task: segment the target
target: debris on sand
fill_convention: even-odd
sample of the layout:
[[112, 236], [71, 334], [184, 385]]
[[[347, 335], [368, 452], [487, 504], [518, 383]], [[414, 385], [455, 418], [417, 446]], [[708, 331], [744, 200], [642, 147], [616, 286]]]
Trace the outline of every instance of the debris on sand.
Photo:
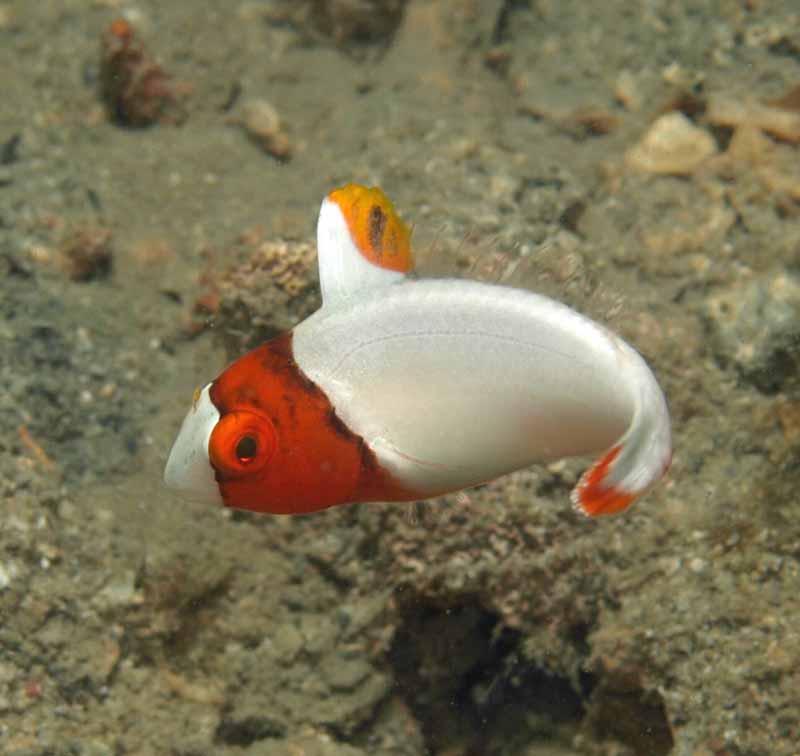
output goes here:
[[86, 282], [106, 278], [111, 274], [113, 259], [111, 241], [112, 235], [109, 229], [94, 224], [79, 228], [66, 239], [59, 248], [61, 266], [65, 271], [70, 279], [77, 282]]
[[717, 153], [716, 143], [711, 135], [703, 129], [695, 125], [681, 112], [675, 111], [661, 116], [655, 120], [639, 142], [626, 152], [625, 161], [628, 167], [640, 172], [666, 175], [690, 175], [709, 158]]
[[289, 23], [311, 37], [331, 40], [337, 47], [356, 57], [361, 57], [371, 49], [385, 49], [392, 41], [403, 20], [407, 0], [301, 0], [274, 0], [268, 12], [269, 18], [275, 23]]
[[751, 126], [763, 131], [780, 140], [792, 143], [800, 143], [800, 109], [796, 104], [792, 107], [781, 106], [775, 103], [793, 104], [794, 100], [782, 98], [770, 104], [759, 102], [755, 100], [743, 100], [720, 96], [711, 98], [706, 116], [708, 121], [715, 126], [735, 129], [740, 127]]
[[179, 99], [189, 91], [187, 84], [177, 84], [148, 53], [129, 22], [121, 18], [112, 22], [101, 39], [100, 95], [112, 120], [122, 126], [140, 128], [149, 126], [160, 121], [181, 122], [185, 117], [178, 107]]
[[286, 161], [291, 157], [292, 148], [278, 112], [272, 104], [263, 99], [254, 99], [244, 103], [240, 115], [231, 117], [229, 122], [241, 125], [251, 140], [267, 153], [279, 161]]
[[193, 336], [203, 330], [212, 321], [216, 333], [221, 336], [231, 354], [238, 354], [293, 326], [296, 322], [306, 317], [319, 307], [319, 296], [316, 273], [316, 246], [309, 242], [280, 239], [262, 239], [261, 234], [250, 232], [243, 235], [231, 254], [239, 256], [243, 261], [220, 273], [210, 272], [204, 276], [205, 293], [195, 300], [188, 330]]

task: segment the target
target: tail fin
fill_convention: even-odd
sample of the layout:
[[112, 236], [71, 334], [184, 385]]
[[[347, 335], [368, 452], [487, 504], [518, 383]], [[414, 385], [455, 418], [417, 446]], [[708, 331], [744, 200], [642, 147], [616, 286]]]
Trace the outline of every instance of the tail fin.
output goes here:
[[634, 413], [629, 427], [621, 439], [604, 454], [593, 466], [584, 473], [571, 495], [574, 508], [586, 515], [592, 517], [622, 512], [653, 487], [669, 468], [672, 455], [670, 421], [665, 399], [646, 363], [640, 358], [638, 368], [629, 374], [635, 403]]

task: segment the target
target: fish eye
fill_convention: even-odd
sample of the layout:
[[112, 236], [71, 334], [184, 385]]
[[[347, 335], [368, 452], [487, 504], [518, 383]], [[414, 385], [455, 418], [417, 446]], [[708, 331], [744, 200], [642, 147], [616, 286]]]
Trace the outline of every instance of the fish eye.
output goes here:
[[258, 449], [258, 444], [256, 438], [253, 436], [248, 434], [241, 437], [237, 443], [235, 452], [236, 456], [240, 463], [245, 464], [251, 463], [256, 456]]
[[248, 410], [234, 410], [223, 415], [212, 430], [208, 445], [209, 459], [216, 472], [223, 476], [236, 477], [256, 472], [264, 466], [271, 457], [276, 447], [276, 436], [274, 426], [268, 417], [260, 412]]

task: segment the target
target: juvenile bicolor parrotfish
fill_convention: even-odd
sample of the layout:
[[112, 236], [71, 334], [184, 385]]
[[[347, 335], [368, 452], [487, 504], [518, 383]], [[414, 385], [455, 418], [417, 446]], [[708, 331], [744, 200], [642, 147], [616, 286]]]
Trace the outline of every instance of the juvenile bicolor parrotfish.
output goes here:
[[277, 514], [309, 513], [343, 503], [418, 500], [471, 487], [531, 465], [575, 456], [600, 455], [571, 492], [574, 507], [589, 516], [619, 513], [654, 486], [670, 465], [671, 453], [670, 421], [665, 397], [645, 360], [617, 335], [561, 303], [529, 291], [461, 279], [414, 280], [409, 231], [381, 190], [351, 184], [331, 192], [322, 202], [316, 234], [323, 307], [293, 329], [245, 354], [196, 394], [167, 460], [165, 482], [191, 497], [235, 508]]

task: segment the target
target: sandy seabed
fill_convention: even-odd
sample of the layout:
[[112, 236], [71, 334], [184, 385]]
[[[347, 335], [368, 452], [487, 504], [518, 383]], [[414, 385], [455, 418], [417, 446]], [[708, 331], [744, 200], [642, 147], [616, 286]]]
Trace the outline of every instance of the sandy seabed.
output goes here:
[[[798, 187], [800, 16], [794, 2], [471, 0], [176, 2], [97, 0], [0, 1], [0, 750], [11, 756], [155, 756], [572, 755], [708, 756], [800, 753], [800, 550], [798, 346], [800, 342], [800, 191]], [[364, 505], [297, 519], [235, 514], [181, 501], [160, 485], [164, 459], [193, 392], [246, 346], [289, 326], [319, 305], [313, 261], [307, 254], [321, 197], [345, 181], [381, 185], [412, 225], [421, 272], [504, 281], [556, 296], [616, 329], [648, 358], [670, 398], [676, 453], [668, 478], [630, 513], [588, 522], [569, 508], [568, 494], [585, 462], [533, 468], [459, 496], [419, 505]], [[102, 88], [109, 67], [108, 28], [122, 17], [136, 36], [150, 90]], [[120, 101], [152, 107], [139, 124]]]

